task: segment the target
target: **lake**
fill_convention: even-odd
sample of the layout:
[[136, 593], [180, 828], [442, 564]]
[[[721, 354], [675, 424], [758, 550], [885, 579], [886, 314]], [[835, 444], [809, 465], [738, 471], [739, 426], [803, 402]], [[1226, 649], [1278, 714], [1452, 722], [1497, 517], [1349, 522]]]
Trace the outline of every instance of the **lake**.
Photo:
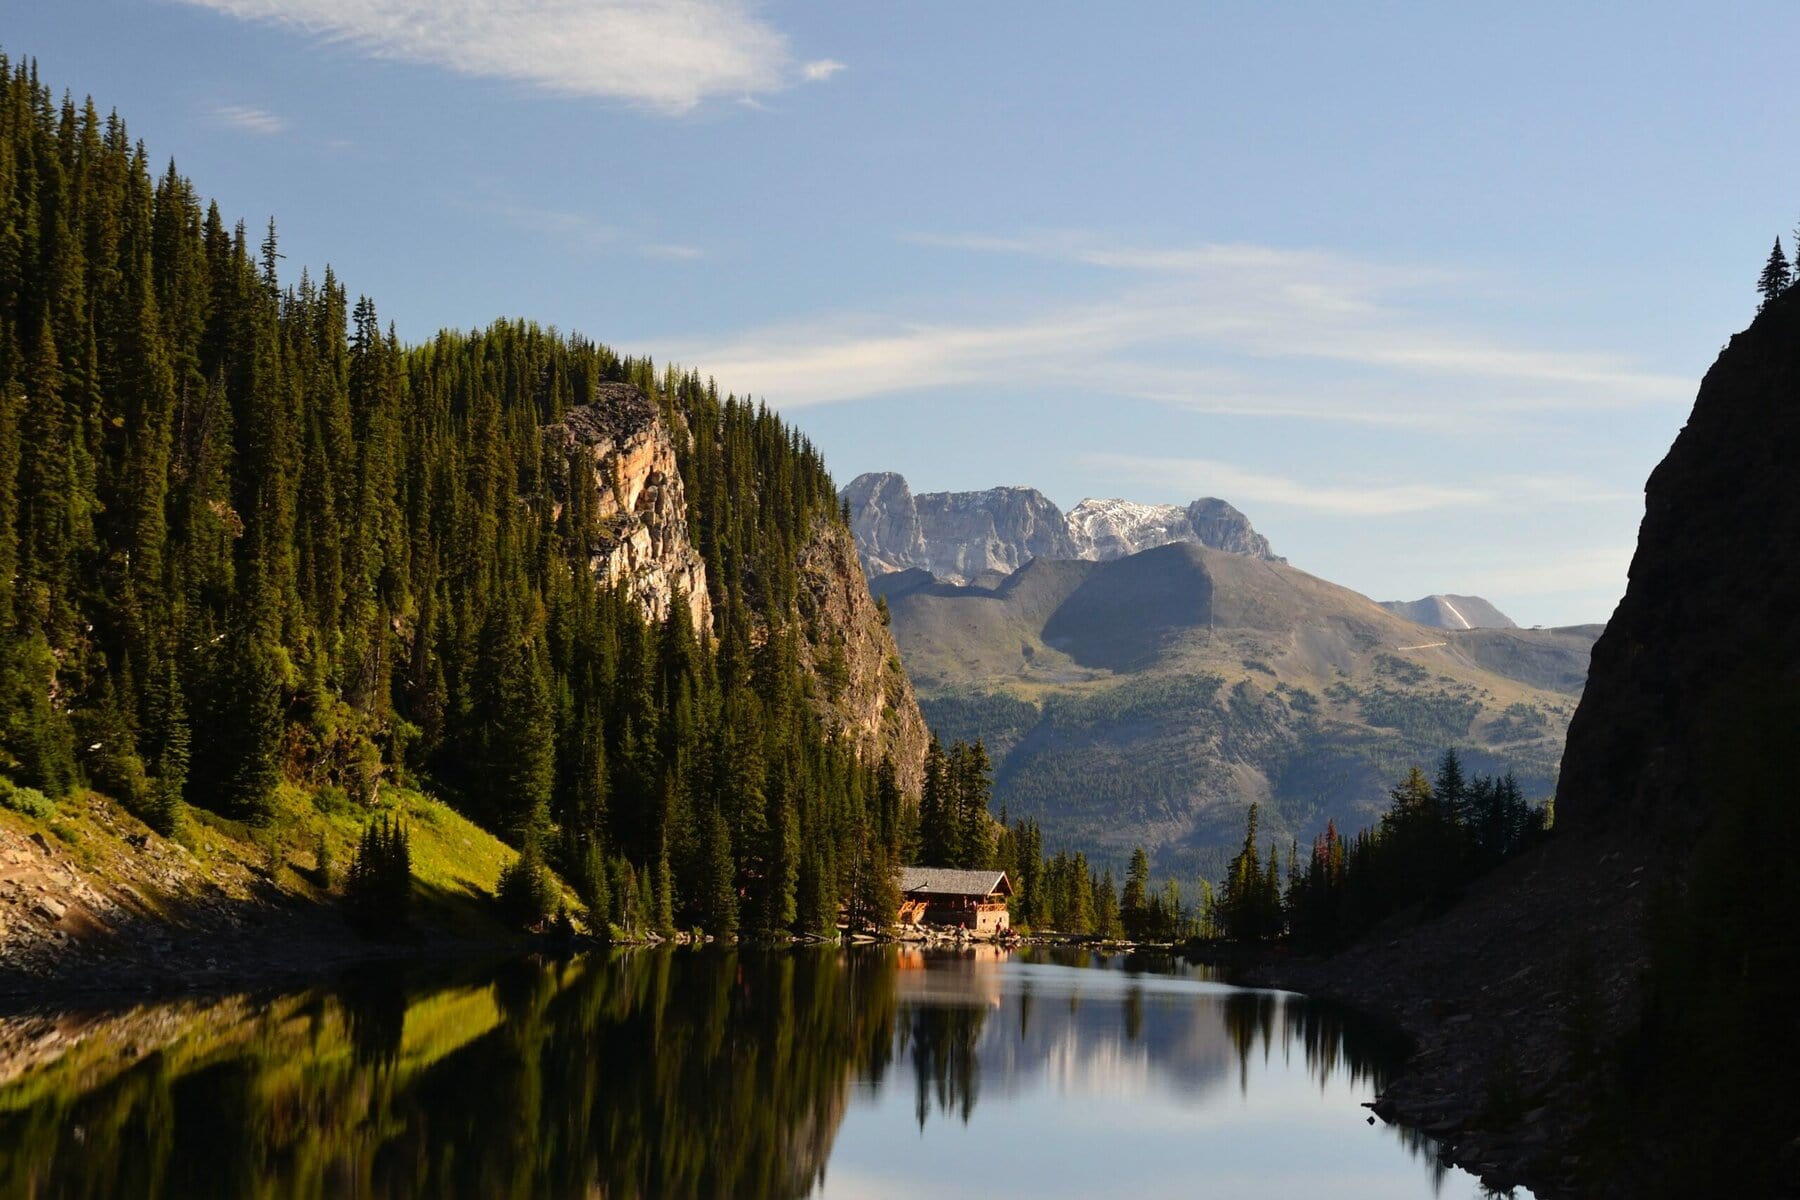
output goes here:
[[757, 1197], [888, 1198], [1211, 1197], [1460, 1198], [1486, 1195], [1473, 1177], [1437, 1166], [1429, 1141], [1366, 1119], [1368, 1101], [1398, 1059], [1393, 1037], [1337, 1008], [1290, 994], [1234, 988], [1177, 959], [1040, 949], [939, 951], [876, 947], [779, 950], [678, 949], [630, 950], [448, 973], [372, 969], [307, 992], [114, 1008], [63, 1017], [62, 1028], [87, 1034], [65, 1055], [0, 1083], [0, 1195], [7, 1197]]

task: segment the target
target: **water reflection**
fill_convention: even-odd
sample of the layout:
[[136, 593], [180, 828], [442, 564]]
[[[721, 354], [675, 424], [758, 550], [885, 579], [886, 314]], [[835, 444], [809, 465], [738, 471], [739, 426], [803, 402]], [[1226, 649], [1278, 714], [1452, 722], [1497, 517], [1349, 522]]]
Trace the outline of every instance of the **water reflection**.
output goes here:
[[[11, 1197], [662, 1197], [799, 1197], [817, 1193], [894, 1194], [931, 1174], [916, 1145], [952, 1153], [952, 1132], [1027, 1114], [1046, 1137], [1038, 1161], [1055, 1170], [1058, 1130], [1097, 1101], [1145, 1126], [1168, 1115], [1199, 1128], [1220, 1103], [1249, 1104], [1296, 1073], [1342, 1096], [1346, 1127], [1368, 1141], [1349, 1091], [1367, 1097], [1392, 1062], [1394, 1047], [1376, 1032], [1347, 1025], [1338, 1011], [1291, 997], [1226, 988], [1179, 962], [1039, 951], [1008, 955], [987, 948], [960, 953], [883, 950], [624, 952], [563, 962], [521, 961], [473, 978], [426, 978], [371, 971], [305, 994], [101, 1013], [100, 1031], [55, 1062], [0, 1084], [0, 1195]], [[1379, 1153], [1419, 1196], [1427, 1174], [1388, 1138]], [[1189, 1187], [1208, 1177], [1166, 1137]], [[987, 1186], [1013, 1179], [1016, 1168], [994, 1159]], [[883, 1161], [910, 1146], [913, 1159]]]

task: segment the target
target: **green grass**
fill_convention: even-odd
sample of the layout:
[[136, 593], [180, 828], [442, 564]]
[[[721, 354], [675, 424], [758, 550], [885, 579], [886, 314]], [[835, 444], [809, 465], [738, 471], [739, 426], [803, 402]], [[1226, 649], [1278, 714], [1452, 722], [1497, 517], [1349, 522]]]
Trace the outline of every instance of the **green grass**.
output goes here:
[[[381, 813], [400, 817], [408, 829], [413, 870], [415, 922], [464, 938], [502, 938], [508, 934], [495, 913], [493, 895], [502, 870], [518, 856], [511, 847], [440, 800], [417, 790], [385, 784], [376, 807], [366, 809], [333, 795], [284, 782], [274, 796], [274, 821], [260, 829], [190, 805], [174, 840], [187, 853], [171, 848], [161, 861], [152, 861], [126, 839], [156, 836], [122, 806], [97, 792], [79, 791], [59, 799], [43, 815], [0, 805], [0, 826], [27, 835], [42, 833], [75, 860], [97, 887], [130, 887], [152, 911], [173, 917], [194, 879], [172, 892], [160, 885], [161, 870], [187, 868], [228, 895], [243, 896], [265, 881], [298, 900], [334, 904], [367, 820]], [[317, 866], [322, 840], [334, 865], [331, 886], [322, 888]], [[580, 908], [575, 896], [558, 882], [559, 893], [572, 912]]]

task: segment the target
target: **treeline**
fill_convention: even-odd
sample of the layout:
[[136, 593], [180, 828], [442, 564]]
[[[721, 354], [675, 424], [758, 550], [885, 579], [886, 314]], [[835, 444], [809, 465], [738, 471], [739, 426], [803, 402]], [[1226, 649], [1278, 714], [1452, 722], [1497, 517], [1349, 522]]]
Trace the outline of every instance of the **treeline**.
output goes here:
[[1272, 841], [1264, 852], [1258, 849], [1258, 809], [1251, 805], [1243, 847], [1232, 861], [1205, 922], [1211, 934], [1244, 942], [1286, 937], [1312, 947], [1327, 948], [1344, 943], [1392, 913], [1420, 904], [1433, 909], [1447, 905], [1466, 881], [1494, 867], [1536, 840], [1548, 827], [1552, 813], [1527, 804], [1513, 775], [1467, 778], [1454, 750], [1444, 753], [1433, 781], [1416, 766], [1390, 794], [1392, 803], [1377, 825], [1345, 839], [1330, 822], [1302, 863], [1297, 843], [1289, 843], [1284, 882], [1279, 849]]
[[1260, 846], [1259, 807], [1250, 806], [1244, 843], [1217, 887], [1202, 878], [1190, 901], [1174, 878], [1153, 887], [1147, 853], [1137, 847], [1121, 882], [1109, 867], [1096, 871], [1083, 854], [1062, 851], [1045, 858], [1042, 831], [1035, 820], [1023, 819], [1001, 830], [989, 859], [952, 865], [986, 866], [1007, 870], [1016, 890], [1010, 906], [1013, 923], [1036, 930], [1105, 938], [1165, 942], [1199, 938], [1257, 942], [1284, 938], [1323, 950], [1350, 940], [1388, 915], [1421, 903], [1431, 909], [1449, 904], [1466, 881], [1494, 867], [1536, 841], [1550, 825], [1551, 810], [1529, 805], [1512, 775], [1466, 777], [1459, 757], [1451, 750], [1441, 758], [1434, 781], [1416, 767], [1390, 794], [1393, 802], [1378, 824], [1346, 839], [1330, 822], [1304, 858], [1296, 841], [1284, 853], [1275, 842]]
[[[520, 321], [404, 347], [367, 297], [354, 301], [334, 273], [283, 281], [274, 224], [254, 243], [170, 165], [158, 174], [119, 118], [50, 94], [31, 63], [0, 62], [0, 647], [0, 776], [55, 799], [84, 784], [113, 796], [169, 835], [193, 804], [257, 826], [304, 823], [304, 792], [336, 788], [374, 814], [385, 781], [430, 786], [567, 878], [603, 922], [663, 928], [827, 931], [861, 882], [899, 860], [902, 802], [892, 766], [863, 762], [822, 721], [799, 645], [811, 632], [799, 605], [796, 554], [840, 515], [819, 452], [774, 416], [703, 381]], [[645, 392], [673, 433], [695, 543], [705, 562], [715, 629], [696, 629], [679, 594], [660, 623], [590, 571], [590, 554], [610, 533], [589, 503], [592, 465], [540, 432], [621, 382]]]
[[1135, 850], [1121, 885], [1110, 866], [1097, 871], [1082, 852], [1059, 851], [1046, 858], [1041, 828], [1034, 819], [1022, 819], [1000, 832], [991, 866], [1008, 872], [1016, 890], [1009, 907], [1013, 924], [1030, 929], [1114, 940], [1171, 941], [1199, 934], [1197, 914], [1210, 906], [1211, 888], [1202, 881], [1198, 909], [1186, 907], [1178, 881], [1166, 879], [1161, 888], [1152, 888], [1148, 856], [1142, 848]]

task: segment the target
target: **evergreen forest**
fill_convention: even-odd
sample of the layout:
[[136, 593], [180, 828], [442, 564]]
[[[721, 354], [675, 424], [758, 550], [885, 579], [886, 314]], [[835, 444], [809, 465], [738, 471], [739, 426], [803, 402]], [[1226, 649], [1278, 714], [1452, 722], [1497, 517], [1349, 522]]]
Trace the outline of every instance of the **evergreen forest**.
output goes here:
[[[831, 931], [842, 903], [898, 861], [907, 812], [893, 763], [860, 759], [809, 699], [821, 682], [802, 666], [795, 555], [822, 528], [842, 521], [820, 454], [772, 413], [700, 379], [520, 320], [404, 345], [369, 297], [355, 297], [334, 271], [284, 273], [274, 221], [253, 232], [207, 203], [173, 163], [157, 168], [118, 116], [52, 93], [31, 62], [0, 59], [0, 623], [0, 776], [21, 809], [91, 786], [173, 837], [193, 807], [257, 828], [295, 819], [283, 796], [310, 794], [378, 813], [390, 782], [439, 794], [522, 851], [508, 909], [530, 922], [558, 895], [539, 873], [555, 869], [589, 907], [594, 928]], [[713, 627], [691, 622], [679, 595], [660, 622], [590, 568], [589, 548], [606, 534], [589, 506], [551, 502], [581, 462], [539, 432], [619, 383], [646, 394], [673, 435], [693, 539], [705, 566]]]

